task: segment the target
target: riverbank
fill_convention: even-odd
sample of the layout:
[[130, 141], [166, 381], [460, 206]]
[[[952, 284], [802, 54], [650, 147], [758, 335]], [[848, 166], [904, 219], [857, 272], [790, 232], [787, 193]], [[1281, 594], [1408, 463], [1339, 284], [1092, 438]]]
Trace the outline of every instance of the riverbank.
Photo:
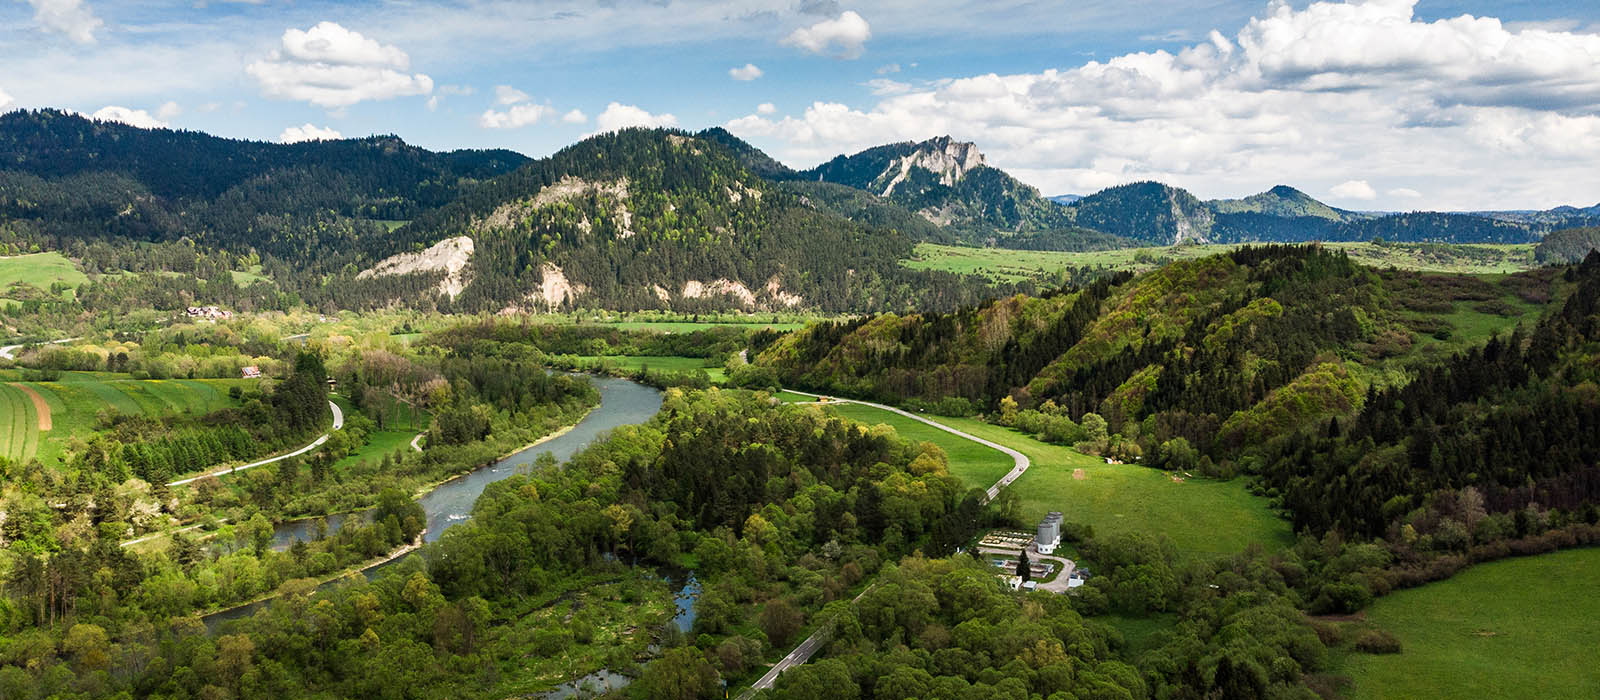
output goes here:
[[[423, 547], [423, 534], [419, 534], [413, 541], [399, 546], [379, 558], [352, 565], [337, 572], [314, 579], [313, 589], [322, 587], [337, 581], [359, 575], [368, 570], [397, 560]], [[285, 594], [282, 583], [278, 589], [258, 596], [250, 600], [225, 607], [196, 613], [201, 620], [242, 612], [251, 607], [258, 607]], [[299, 581], [307, 579], [293, 579]]]

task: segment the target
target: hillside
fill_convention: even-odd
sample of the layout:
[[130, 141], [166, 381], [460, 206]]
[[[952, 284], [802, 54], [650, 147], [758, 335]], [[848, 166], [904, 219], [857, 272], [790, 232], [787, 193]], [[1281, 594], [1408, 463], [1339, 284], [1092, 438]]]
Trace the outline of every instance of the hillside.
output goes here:
[[218, 138], [197, 132], [137, 128], [52, 110], [11, 112], [0, 118], [0, 224], [51, 249], [86, 241], [175, 241], [184, 237], [200, 245], [242, 253], [257, 251], [310, 270], [327, 269], [389, 252], [380, 221], [410, 219], [424, 210], [444, 205], [478, 181], [509, 172], [527, 159], [506, 150], [436, 153], [410, 146], [393, 136], [284, 145]]
[[[910, 255], [914, 240], [885, 220], [883, 229], [852, 222], [803, 195], [758, 177], [742, 164], [751, 155], [683, 132], [631, 129], [593, 137], [476, 188], [449, 205], [424, 214], [392, 234], [394, 242], [417, 250], [451, 241], [449, 251], [438, 249], [433, 261], [394, 261], [397, 270], [447, 271], [443, 265], [465, 251], [470, 258], [452, 308], [476, 311], [565, 309], [580, 306], [625, 309], [820, 309], [832, 311], [902, 308], [915, 304], [946, 308], [976, 299], [988, 287], [947, 274], [906, 271], [897, 261]], [[381, 273], [350, 281], [354, 290], [387, 277]]]
[[800, 174], [801, 179], [829, 182], [864, 190], [903, 207], [956, 234], [960, 239], [977, 243], [1002, 241], [1012, 234], [1067, 228], [1072, 224], [1070, 213], [1055, 203], [1040, 196], [1036, 189], [989, 165], [975, 144], [959, 142], [947, 136], [918, 143], [905, 142], [875, 147], [850, 156], [841, 156]]
[[1492, 329], [1509, 329], [1552, 297], [1555, 281], [1541, 271], [1515, 275], [1496, 285], [1469, 278], [1369, 269], [1353, 263], [1344, 252], [1319, 248], [1247, 247], [1211, 257], [1173, 262], [1137, 277], [1123, 273], [1074, 290], [1039, 297], [1015, 296], [948, 314], [885, 315], [813, 327], [766, 348], [755, 360], [795, 386], [897, 402], [911, 400], [994, 411], [1007, 399], [1022, 407], [1056, 406], [1075, 418], [1091, 412], [1105, 416], [1112, 430], [1158, 426], [1165, 435], [1182, 435], [1198, 447], [1257, 441], [1284, 429], [1352, 410], [1370, 383], [1381, 383], [1390, 370], [1438, 357], [1449, 348], [1483, 339]]

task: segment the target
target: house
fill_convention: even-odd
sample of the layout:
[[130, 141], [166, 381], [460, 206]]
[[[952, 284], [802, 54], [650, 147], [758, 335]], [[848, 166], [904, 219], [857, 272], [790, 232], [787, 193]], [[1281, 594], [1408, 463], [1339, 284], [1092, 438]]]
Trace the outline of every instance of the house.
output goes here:
[[260, 378], [263, 376], [258, 366], [246, 366], [241, 368], [241, 376], [245, 379], [255, 379]]
[[214, 321], [221, 320], [227, 320], [232, 318], [232, 312], [215, 306], [191, 306], [186, 309], [188, 316], [201, 319]]

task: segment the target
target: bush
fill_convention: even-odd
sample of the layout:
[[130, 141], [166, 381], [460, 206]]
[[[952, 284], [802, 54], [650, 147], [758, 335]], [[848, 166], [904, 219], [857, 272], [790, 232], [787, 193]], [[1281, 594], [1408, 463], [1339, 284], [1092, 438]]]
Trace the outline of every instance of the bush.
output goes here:
[[1387, 631], [1378, 629], [1364, 631], [1357, 639], [1354, 646], [1360, 652], [1372, 654], [1396, 654], [1402, 652], [1402, 646], [1399, 640]]

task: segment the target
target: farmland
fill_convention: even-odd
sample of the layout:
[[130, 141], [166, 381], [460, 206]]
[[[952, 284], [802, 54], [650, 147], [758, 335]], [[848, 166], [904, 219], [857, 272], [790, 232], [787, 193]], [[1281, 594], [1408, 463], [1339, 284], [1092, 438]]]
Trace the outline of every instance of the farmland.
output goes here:
[[[48, 466], [57, 464], [74, 439], [86, 439], [98, 428], [101, 413], [116, 412], [131, 415], [158, 416], [180, 414], [199, 415], [234, 405], [227, 392], [232, 386], [249, 387], [253, 380], [200, 379], [196, 380], [132, 380], [123, 375], [71, 372], [63, 375], [60, 381], [42, 382], [20, 382], [0, 385], [0, 425], [10, 427], [0, 440], [0, 454], [23, 461], [35, 457]], [[39, 432], [38, 413], [22, 386], [35, 391], [50, 409], [51, 430]], [[0, 373], [0, 381], [15, 381], [17, 372]]]

